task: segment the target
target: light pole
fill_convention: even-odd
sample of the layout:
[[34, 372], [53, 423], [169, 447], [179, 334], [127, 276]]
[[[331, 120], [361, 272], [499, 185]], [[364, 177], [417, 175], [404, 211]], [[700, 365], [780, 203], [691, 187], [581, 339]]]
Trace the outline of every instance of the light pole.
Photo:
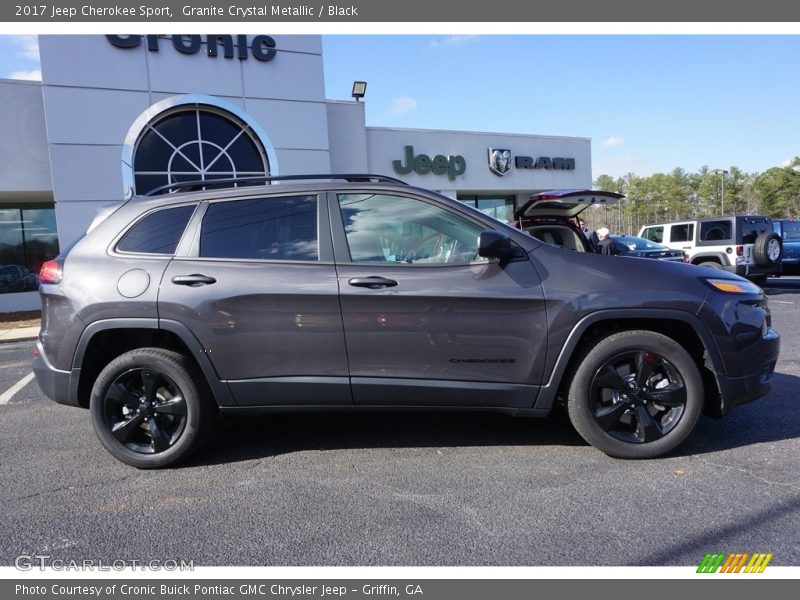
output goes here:
[[724, 179], [726, 174], [728, 174], [728, 171], [723, 169], [717, 169], [712, 172], [721, 177], [721, 212], [723, 216], [724, 214]]

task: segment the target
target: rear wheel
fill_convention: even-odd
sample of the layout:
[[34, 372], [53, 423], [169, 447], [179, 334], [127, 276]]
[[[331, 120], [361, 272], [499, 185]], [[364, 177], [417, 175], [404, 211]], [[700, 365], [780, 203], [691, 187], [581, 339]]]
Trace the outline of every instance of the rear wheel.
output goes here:
[[697, 366], [691, 356], [676, 342], [667, 336], [651, 331], [626, 331], [611, 335], [599, 341], [579, 364], [570, 387], [567, 406], [572, 425], [585, 440], [606, 454], [620, 458], [654, 458], [670, 452], [686, 439], [694, 428], [701, 413], [704, 397], [702, 380]]
[[141, 348], [126, 353], [116, 358], [102, 370], [93, 387], [90, 402], [90, 411], [94, 430], [104, 447], [120, 461], [139, 468], [152, 468], [167, 467], [185, 459], [201, 445], [207, 435], [213, 416], [213, 404], [196, 382], [200, 380], [184, 356], [175, 352], [156, 348]]
[[699, 266], [716, 269], [720, 270], [724, 268], [722, 266], [719, 262], [713, 261], [705, 261], [697, 263]]

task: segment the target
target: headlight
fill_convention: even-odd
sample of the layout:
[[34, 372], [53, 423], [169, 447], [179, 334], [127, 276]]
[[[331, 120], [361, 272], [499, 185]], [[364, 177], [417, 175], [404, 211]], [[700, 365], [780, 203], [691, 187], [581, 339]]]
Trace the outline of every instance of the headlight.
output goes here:
[[705, 279], [706, 282], [718, 291], [729, 294], [762, 294], [763, 292], [761, 288], [749, 281], [742, 279], [738, 280], [728, 279]]

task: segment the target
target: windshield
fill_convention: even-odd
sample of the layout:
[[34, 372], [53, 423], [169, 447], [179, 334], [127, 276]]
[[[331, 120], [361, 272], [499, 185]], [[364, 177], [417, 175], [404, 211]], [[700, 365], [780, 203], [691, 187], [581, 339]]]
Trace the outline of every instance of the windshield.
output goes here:
[[664, 246], [646, 239], [632, 236], [622, 236], [613, 238], [616, 242], [620, 243], [630, 250], [634, 250], [638, 251], [645, 250], [655, 250], [664, 249]]

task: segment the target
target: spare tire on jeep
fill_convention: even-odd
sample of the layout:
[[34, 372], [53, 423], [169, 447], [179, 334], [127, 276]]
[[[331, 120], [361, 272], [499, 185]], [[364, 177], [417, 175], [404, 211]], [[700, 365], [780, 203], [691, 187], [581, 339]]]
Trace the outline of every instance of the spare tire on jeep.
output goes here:
[[781, 238], [777, 233], [764, 231], [756, 239], [754, 245], [754, 257], [757, 264], [764, 266], [770, 266], [778, 263], [782, 256], [783, 247]]

